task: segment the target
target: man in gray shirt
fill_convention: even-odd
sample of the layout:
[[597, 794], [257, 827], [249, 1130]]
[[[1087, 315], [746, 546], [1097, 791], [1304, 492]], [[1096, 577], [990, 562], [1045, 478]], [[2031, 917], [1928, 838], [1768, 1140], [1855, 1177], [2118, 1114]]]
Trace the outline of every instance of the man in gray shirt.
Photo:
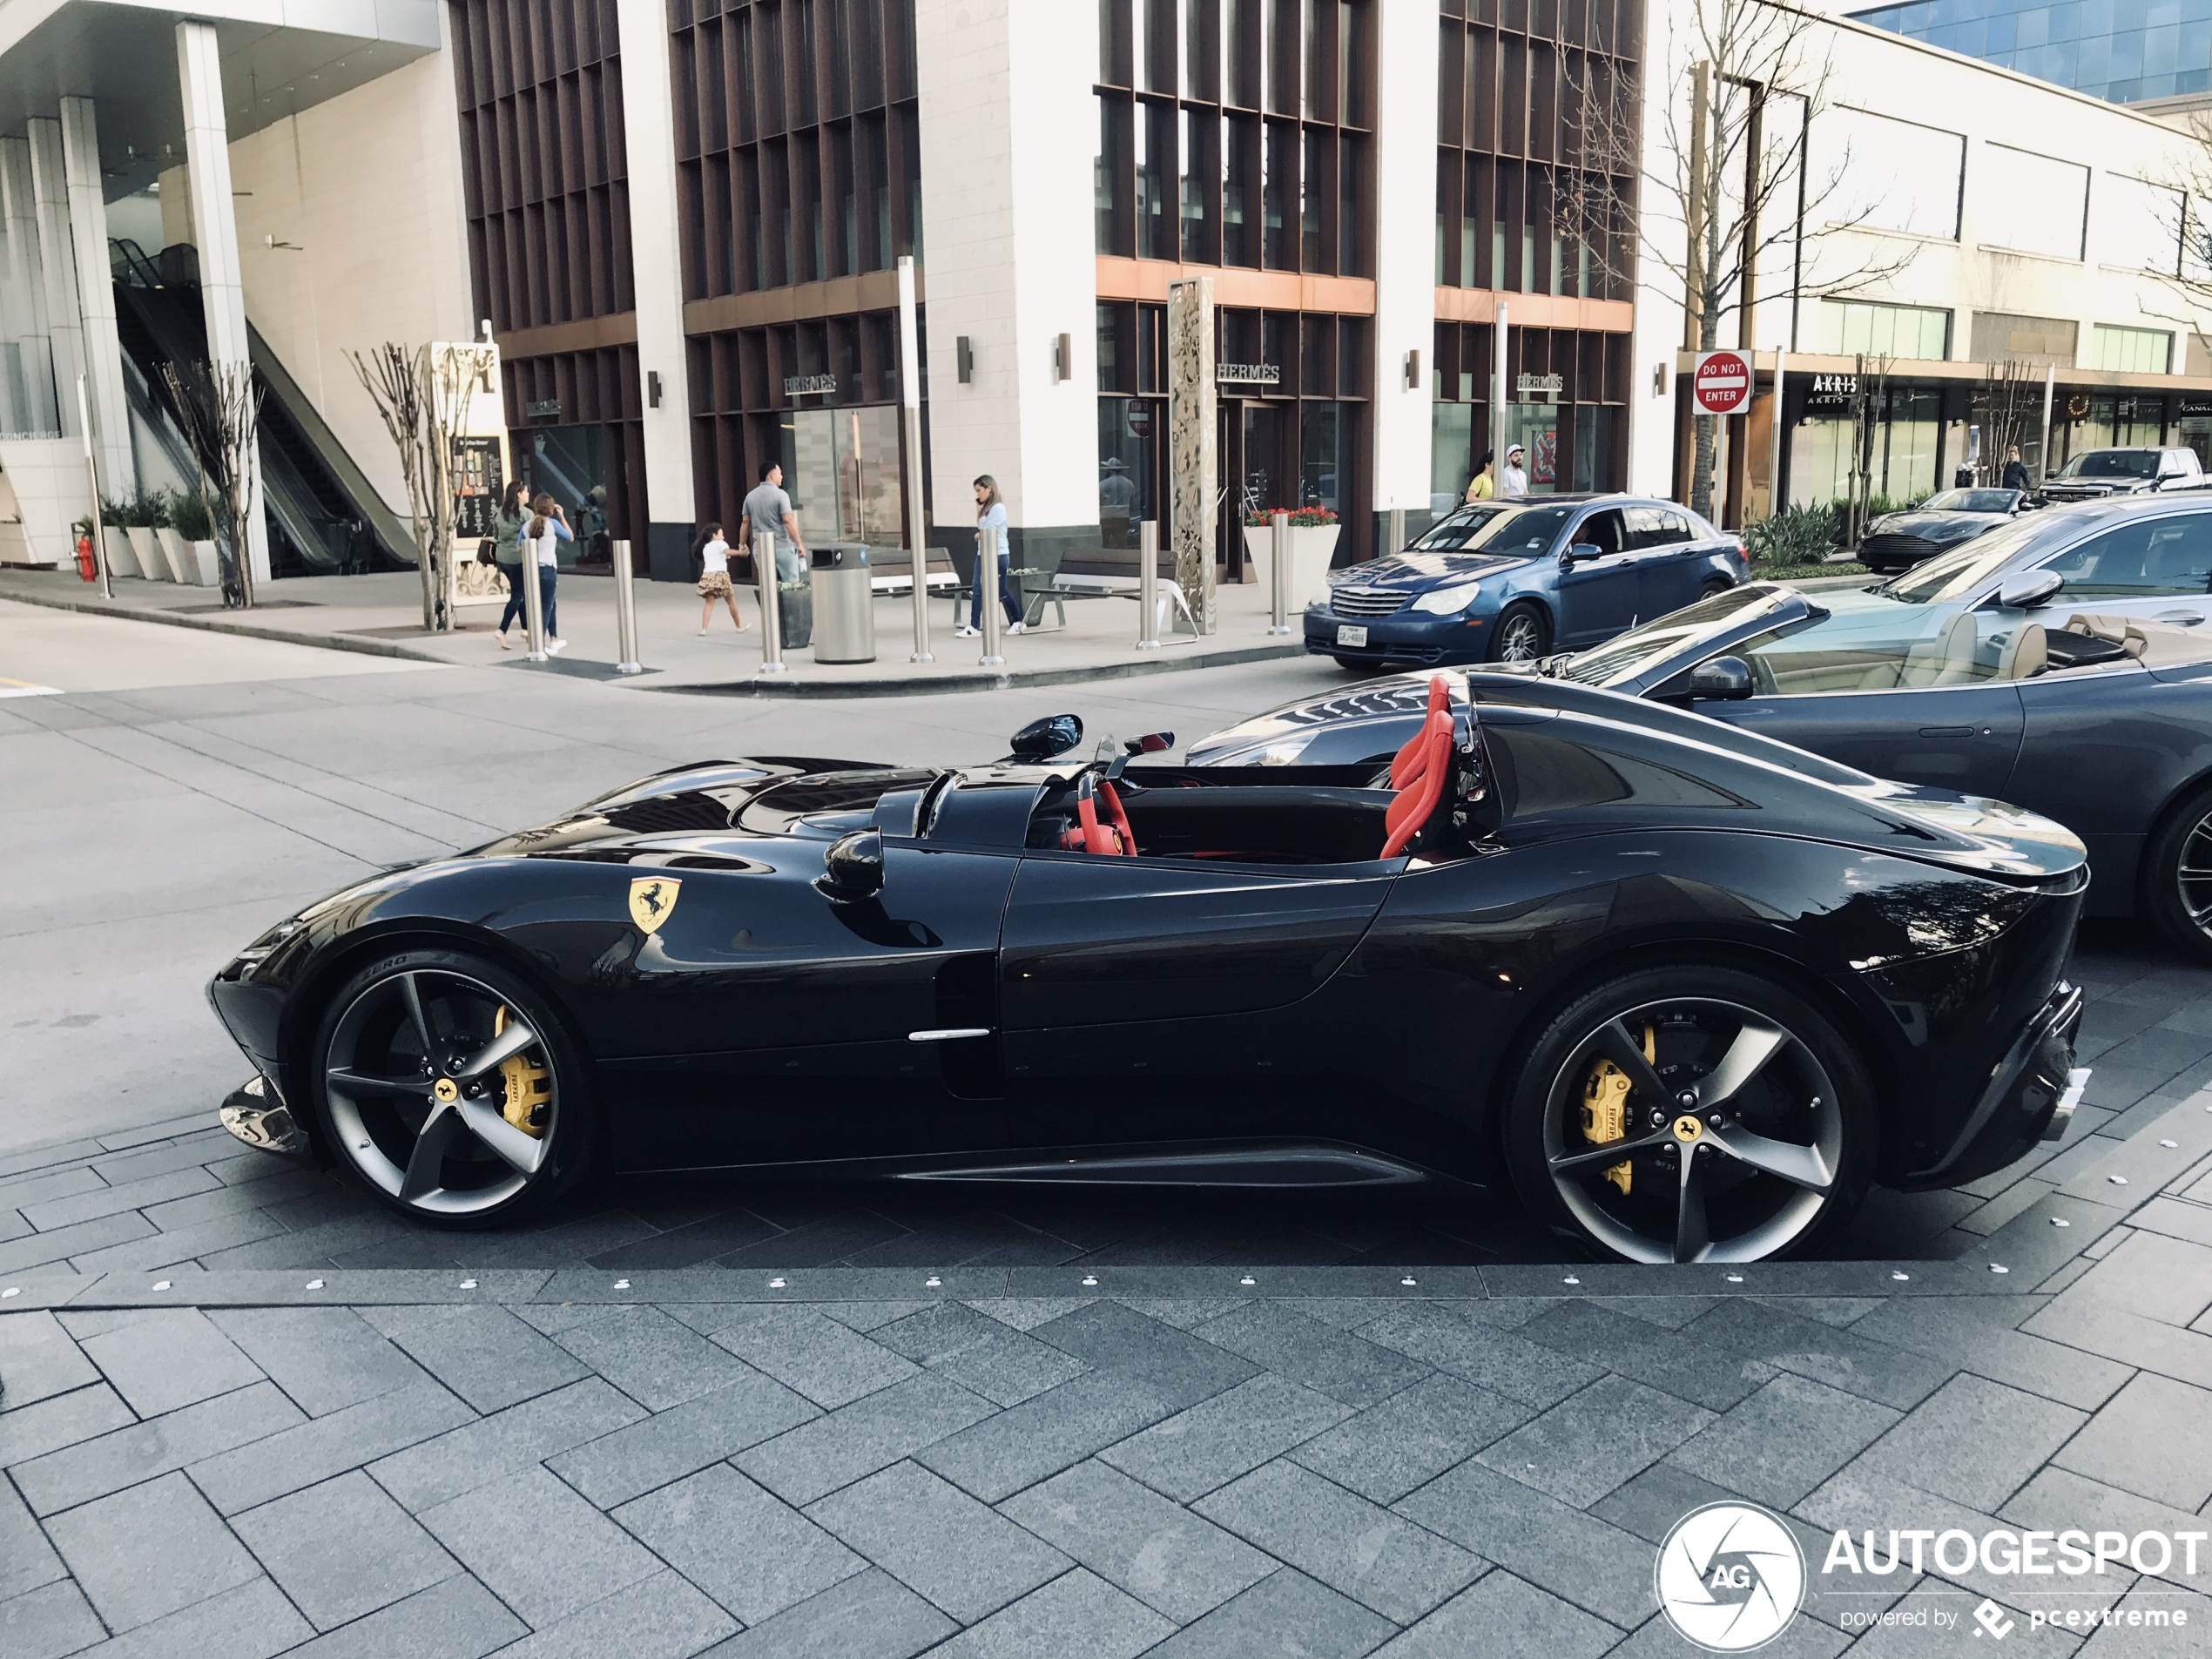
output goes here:
[[795, 579], [805, 568], [806, 551], [791, 499], [782, 487], [783, 470], [778, 462], [771, 460], [761, 467], [759, 483], [741, 505], [748, 548], [762, 533], [774, 536], [779, 578], [786, 581]]

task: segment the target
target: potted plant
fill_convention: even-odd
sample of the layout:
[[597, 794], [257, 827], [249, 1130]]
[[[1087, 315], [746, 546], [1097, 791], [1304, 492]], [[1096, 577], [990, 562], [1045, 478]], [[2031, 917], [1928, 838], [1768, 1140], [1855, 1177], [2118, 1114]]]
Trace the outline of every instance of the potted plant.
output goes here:
[[196, 568], [188, 541], [175, 529], [174, 517], [180, 497], [166, 490], [156, 494], [157, 514], [153, 528], [154, 537], [172, 580], [180, 584], [192, 584], [196, 578]]
[[151, 580], [170, 580], [166, 560], [158, 544], [154, 528], [166, 516], [164, 492], [138, 489], [128, 504], [128, 516], [125, 522], [125, 531], [142, 575]]
[[220, 588], [221, 577], [214, 517], [206, 500], [198, 493], [186, 493], [177, 497], [171, 509], [171, 526], [189, 549], [188, 579], [203, 587]]
[[142, 576], [127, 529], [132, 509], [132, 502], [102, 499], [99, 505], [103, 555], [111, 576]]
[[1263, 584], [1272, 583], [1272, 512], [1287, 511], [1289, 517], [1289, 577], [1285, 602], [1290, 611], [1298, 612], [1326, 593], [1326, 579], [1342, 531], [1336, 512], [1318, 504], [1281, 509], [1259, 509], [1248, 514], [1244, 531], [1247, 556]]

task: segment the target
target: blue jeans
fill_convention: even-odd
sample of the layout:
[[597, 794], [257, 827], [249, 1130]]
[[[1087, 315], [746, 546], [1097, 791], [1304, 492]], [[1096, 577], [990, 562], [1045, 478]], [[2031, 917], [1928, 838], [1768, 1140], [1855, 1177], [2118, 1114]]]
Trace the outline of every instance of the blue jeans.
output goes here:
[[[1001, 599], [1009, 624], [1022, 620], [1022, 610], [1009, 574], [1010, 556], [1003, 552], [998, 556], [997, 563]], [[979, 557], [976, 579], [972, 587], [970, 613], [968, 626], [981, 630], [982, 592], [981, 562]]]
[[[524, 573], [521, 564], [502, 564], [499, 568], [509, 583], [509, 596], [497, 630], [503, 635], [516, 618], [523, 618], [527, 625]], [[540, 564], [538, 574], [544, 626], [547, 637], [557, 637], [556, 617], [557, 569]]]

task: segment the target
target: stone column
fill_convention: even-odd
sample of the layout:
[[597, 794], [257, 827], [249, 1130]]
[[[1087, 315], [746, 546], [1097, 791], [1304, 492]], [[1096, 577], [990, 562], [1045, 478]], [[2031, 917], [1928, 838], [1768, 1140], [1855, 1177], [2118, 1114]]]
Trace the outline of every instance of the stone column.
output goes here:
[[51, 118], [33, 118], [27, 122], [31, 180], [58, 418], [56, 429], [71, 437], [81, 432], [76, 397], [76, 381], [84, 372], [83, 339], [71, 228], [69, 221], [59, 121]]
[[65, 97], [60, 100], [60, 132], [79, 296], [88, 401], [97, 439], [100, 475], [110, 495], [118, 498], [136, 492], [137, 481], [108, 244], [94, 102], [87, 97]]
[[[643, 484], [649, 523], [648, 563], [651, 573], [664, 579], [688, 580], [691, 530], [697, 511], [680, 245], [668, 15], [664, 0], [616, 0], [625, 150], [629, 159], [628, 189], [645, 471]], [[651, 393], [656, 374], [659, 389], [658, 407]]]
[[[188, 172], [210, 362], [250, 367], [250, 347], [245, 313], [217, 33], [213, 24], [185, 19], [177, 23], [177, 37]], [[254, 582], [269, 579], [269, 553], [261, 502], [260, 467], [257, 444], [251, 468], [246, 545]]]
[[1216, 557], [1218, 462], [1213, 285], [1210, 275], [1170, 283], [1167, 314], [1170, 484], [1172, 540], [1177, 583], [1203, 635], [1216, 632]]
[[3, 266], [0, 266], [0, 334], [5, 337], [8, 368], [17, 375], [16, 415], [21, 431], [59, 431], [44, 293], [43, 273], [31, 185], [29, 145], [26, 138], [0, 138], [0, 219], [4, 220], [7, 236]]
[[[1420, 6], [1385, 4], [1376, 8], [1379, 39], [1374, 167], [1376, 304], [1372, 401], [1375, 551], [1386, 552], [1381, 534], [1392, 508], [1404, 508], [1409, 536], [1426, 526], [1432, 473], [1435, 291], [1433, 277], [1439, 34], [1435, 17]], [[1409, 354], [1419, 353], [1420, 373], [1408, 385]]]

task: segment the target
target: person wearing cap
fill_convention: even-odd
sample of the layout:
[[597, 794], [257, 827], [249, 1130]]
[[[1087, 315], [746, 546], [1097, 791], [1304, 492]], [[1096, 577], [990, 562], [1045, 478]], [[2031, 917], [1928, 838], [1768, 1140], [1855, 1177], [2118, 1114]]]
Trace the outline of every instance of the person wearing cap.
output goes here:
[[1525, 469], [1523, 447], [1518, 444], [1509, 446], [1499, 483], [1498, 499], [1512, 501], [1525, 500], [1527, 495], [1528, 479]]

